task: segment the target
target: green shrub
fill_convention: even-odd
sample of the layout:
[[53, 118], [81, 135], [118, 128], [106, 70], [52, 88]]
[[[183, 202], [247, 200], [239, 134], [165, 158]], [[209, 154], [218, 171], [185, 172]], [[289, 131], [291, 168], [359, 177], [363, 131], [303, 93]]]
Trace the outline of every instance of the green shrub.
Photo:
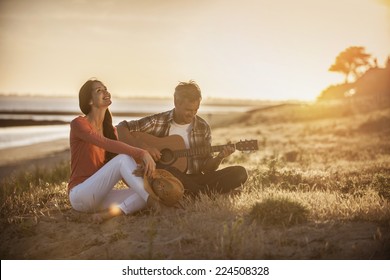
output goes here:
[[276, 199], [274, 198], [268, 198], [262, 202], [256, 203], [252, 208], [249, 215], [251, 220], [266, 225], [280, 225], [289, 226], [306, 222], [307, 218], [308, 210], [303, 206], [299, 203], [283, 198]]

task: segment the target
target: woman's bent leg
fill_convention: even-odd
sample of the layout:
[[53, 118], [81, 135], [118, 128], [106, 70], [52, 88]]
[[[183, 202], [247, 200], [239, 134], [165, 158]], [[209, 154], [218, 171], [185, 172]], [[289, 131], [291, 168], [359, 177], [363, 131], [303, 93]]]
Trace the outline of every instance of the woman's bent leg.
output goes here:
[[137, 165], [133, 158], [129, 156], [123, 155], [118, 155], [120, 156], [116, 156], [121, 158], [120, 172], [121, 176], [128, 186], [134, 190], [144, 201], [147, 201], [149, 195], [146, 191], [144, 187], [144, 181], [142, 177], [135, 176], [133, 173], [137, 168]]
[[72, 207], [76, 210], [84, 212], [95, 212], [100, 210], [100, 206], [102, 202], [109, 192], [113, 189], [116, 184], [121, 178], [119, 170], [119, 159], [114, 158], [101, 168], [94, 174], [80, 184], [74, 187], [70, 192], [70, 200]]
[[138, 196], [131, 198], [126, 196], [116, 203], [121, 204], [129, 198], [125, 205], [122, 205], [121, 209], [125, 213], [133, 212], [133, 208], [129, 206], [129, 203], [134, 202], [134, 210], [141, 207], [140, 197], [145, 203], [148, 197], [148, 193], [143, 189], [143, 179], [131, 173], [137, 168], [135, 161], [130, 156], [124, 155], [118, 155], [110, 161], [89, 178], [82, 183], [72, 189], [70, 193], [70, 200], [72, 207], [76, 210], [84, 212], [94, 212], [102, 209], [102, 205], [115, 202], [112, 200], [106, 203], [105, 201], [110, 193], [118, 190], [112, 190], [118, 181], [123, 178], [129, 187], [133, 188]]
[[113, 190], [109, 192], [106, 198], [102, 202], [100, 210], [105, 210], [116, 206], [120, 208], [124, 214], [129, 215], [127, 214], [132, 214], [141, 210], [146, 207], [146, 203], [133, 189], [129, 188], [127, 189]]

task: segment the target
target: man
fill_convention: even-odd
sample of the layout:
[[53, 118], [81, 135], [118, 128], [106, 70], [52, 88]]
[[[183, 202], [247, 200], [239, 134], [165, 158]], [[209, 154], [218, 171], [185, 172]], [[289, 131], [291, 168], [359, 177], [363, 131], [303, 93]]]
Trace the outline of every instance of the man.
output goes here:
[[[197, 115], [200, 104], [202, 98], [200, 89], [194, 81], [180, 82], [175, 89], [174, 98], [174, 109], [169, 111], [157, 114], [132, 121], [122, 121], [117, 128], [119, 140], [140, 148], [146, 149], [157, 163], [161, 158], [161, 153], [158, 148], [139, 139], [134, 132], [144, 132], [159, 137], [165, 137], [171, 135], [180, 135], [183, 139], [187, 149], [193, 149], [199, 147], [211, 146], [211, 132], [210, 127], [207, 122]], [[172, 166], [168, 166], [162, 167], [170, 172], [181, 181], [184, 186], [186, 193], [195, 195], [201, 192], [206, 192], [227, 193], [235, 189], [245, 183], [248, 176], [245, 168], [241, 166], [232, 166], [217, 170], [223, 159], [234, 152], [234, 147], [227, 146], [214, 157], [212, 153], [188, 156], [187, 165], [187, 170], [183, 172]]]

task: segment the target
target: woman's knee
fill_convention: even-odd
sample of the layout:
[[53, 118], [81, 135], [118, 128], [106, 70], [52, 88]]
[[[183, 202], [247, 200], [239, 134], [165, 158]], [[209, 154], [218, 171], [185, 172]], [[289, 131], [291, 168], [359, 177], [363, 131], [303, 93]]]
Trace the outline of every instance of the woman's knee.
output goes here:
[[72, 189], [69, 196], [70, 203], [73, 209], [80, 212], [84, 212], [88, 213], [96, 211], [96, 202], [94, 198], [95, 197], [91, 197], [91, 194], [80, 191], [76, 189]]
[[135, 168], [137, 165], [135, 161], [131, 156], [124, 154], [120, 154], [116, 156], [117, 160], [122, 164], [120, 165], [126, 165], [124, 166]]

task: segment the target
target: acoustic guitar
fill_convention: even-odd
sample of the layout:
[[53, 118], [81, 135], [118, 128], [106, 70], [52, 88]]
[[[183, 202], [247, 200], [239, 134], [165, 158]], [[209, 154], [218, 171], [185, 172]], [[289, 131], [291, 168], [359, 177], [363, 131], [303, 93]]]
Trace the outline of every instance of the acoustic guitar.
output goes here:
[[132, 135], [136, 138], [146, 143], [150, 146], [155, 147], [160, 151], [161, 157], [158, 164], [162, 166], [173, 166], [183, 172], [187, 171], [187, 157], [197, 155], [208, 155], [208, 154], [222, 151], [226, 146], [230, 146], [240, 151], [253, 151], [258, 150], [258, 144], [257, 140], [250, 140], [240, 141], [234, 144], [230, 143], [225, 145], [210, 146], [187, 149], [185, 145], [184, 141], [182, 137], [178, 135], [172, 135], [164, 137], [157, 137], [146, 133], [140, 132], [132, 132]]

